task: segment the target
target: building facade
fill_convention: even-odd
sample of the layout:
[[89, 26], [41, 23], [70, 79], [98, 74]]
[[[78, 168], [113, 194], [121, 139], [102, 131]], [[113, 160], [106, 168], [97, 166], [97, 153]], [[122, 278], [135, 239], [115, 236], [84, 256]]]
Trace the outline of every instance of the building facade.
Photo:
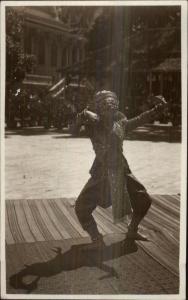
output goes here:
[[71, 28], [60, 20], [54, 7], [33, 7], [18, 8], [23, 10], [24, 14], [24, 47], [25, 53], [34, 55], [36, 59], [36, 63], [29, 75], [27, 74], [23, 84], [36, 85], [40, 85], [44, 84], [48, 85], [52, 84], [60, 79], [62, 75], [61, 69], [72, 65], [73, 64], [80, 62], [85, 59], [85, 50], [86, 40], [82, 34], [72, 33]]

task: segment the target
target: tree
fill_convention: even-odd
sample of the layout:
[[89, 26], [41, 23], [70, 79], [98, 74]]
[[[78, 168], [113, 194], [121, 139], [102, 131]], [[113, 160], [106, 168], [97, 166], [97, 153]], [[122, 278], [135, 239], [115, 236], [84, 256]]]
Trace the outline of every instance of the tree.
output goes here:
[[160, 6], [156, 7], [148, 6], [132, 6], [128, 7], [108, 7], [104, 8], [103, 13], [96, 19], [94, 24], [88, 34], [88, 49], [91, 58], [89, 62], [89, 70], [93, 72], [96, 80], [101, 82], [104, 77], [104, 85], [102, 81], [102, 88], [107, 86], [115, 91], [118, 95], [122, 104], [122, 110], [125, 105], [125, 101], [134, 108], [131, 109], [134, 113], [135, 107], [140, 105], [136, 103], [141, 99], [145, 99], [151, 91], [147, 79], [152, 69], [156, 67], [162, 62], [169, 58], [180, 58], [181, 36], [180, 32], [181, 14], [179, 7]]
[[24, 53], [24, 13], [11, 7], [7, 7], [6, 14], [6, 81], [8, 84], [19, 83], [24, 79], [26, 72], [30, 71], [35, 62], [35, 57], [32, 55], [28, 55]]
[[[5, 105], [6, 109], [6, 119], [9, 123], [10, 116], [10, 107], [12, 106], [11, 99], [15, 94], [17, 90], [21, 87], [21, 84], [25, 76], [25, 73], [31, 71], [32, 67], [35, 63], [35, 57], [32, 55], [27, 55], [24, 51], [24, 12], [18, 8], [8, 7], [6, 9], [6, 101]], [[12, 111], [11, 115], [13, 115]]]

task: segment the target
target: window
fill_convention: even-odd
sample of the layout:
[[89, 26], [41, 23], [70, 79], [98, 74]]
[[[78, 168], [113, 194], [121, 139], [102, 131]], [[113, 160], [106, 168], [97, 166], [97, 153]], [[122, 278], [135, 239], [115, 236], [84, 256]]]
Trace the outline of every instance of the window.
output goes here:
[[72, 49], [70, 46], [68, 49], [68, 65], [71, 65], [72, 63]]
[[51, 65], [55, 67], [56, 65], [57, 67], [57, 46], [55, 42], [53, 42], [51, 48]]
[[26, 35], [25, 42], [25, 50], [26, 54], [32, 54], [32, 37], [30, 32], [29, 31]]
[[44, 65], [45, 63], [45, 39], [44, 37], [40, 37], [39, 40], [38, 56], [38, 62], [40, 65]]
[[83, 61], [84, 59], [85, 54], [84, 53], [84, 48], [83, 46], [80, 50], [80, 60]]
[[73, 64], [77, 62], [77, 50], [75, 46], [72, 51], [72, 62]]
[[67, 64], [67, 49], [65, 49], [67, 48], [63, 49], [62, 56], [62, 67], [65, 67]]

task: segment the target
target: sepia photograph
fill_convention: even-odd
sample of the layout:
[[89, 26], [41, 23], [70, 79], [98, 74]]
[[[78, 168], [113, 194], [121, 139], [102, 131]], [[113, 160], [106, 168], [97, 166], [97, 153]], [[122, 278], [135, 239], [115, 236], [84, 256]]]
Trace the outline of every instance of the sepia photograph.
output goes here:
[[1, 8], [1, 291], [1, 299], [160, 299], [185, 300], [186, 234], [186, 195], [187, 79], [187, 1], [157, 1], [2, 1]]

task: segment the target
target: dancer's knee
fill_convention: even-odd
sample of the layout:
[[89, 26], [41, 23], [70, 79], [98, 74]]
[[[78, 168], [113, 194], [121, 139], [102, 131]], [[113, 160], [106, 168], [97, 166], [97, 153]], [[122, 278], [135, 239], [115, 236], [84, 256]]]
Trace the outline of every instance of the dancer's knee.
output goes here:
[[138, 191], [134, 198], [134, 202], [132, 202], [133, 210], [136, 215], [144, 216], [146, 214], [150, 207], [152, 202], [152, 200], [151, 198], [146, 191]]
[[78, 198], [75, 204], [75, 212], [79, 220], [83, 218], [83, 207], [81, 206], [83, 206], [79, 200], [79, 198]]
[[146, 214], [150, 207], [152, 203], [152, 199], [151, 198], [147, 192], [143, 192], [142, 197], [142, 202], [143, 214]]

